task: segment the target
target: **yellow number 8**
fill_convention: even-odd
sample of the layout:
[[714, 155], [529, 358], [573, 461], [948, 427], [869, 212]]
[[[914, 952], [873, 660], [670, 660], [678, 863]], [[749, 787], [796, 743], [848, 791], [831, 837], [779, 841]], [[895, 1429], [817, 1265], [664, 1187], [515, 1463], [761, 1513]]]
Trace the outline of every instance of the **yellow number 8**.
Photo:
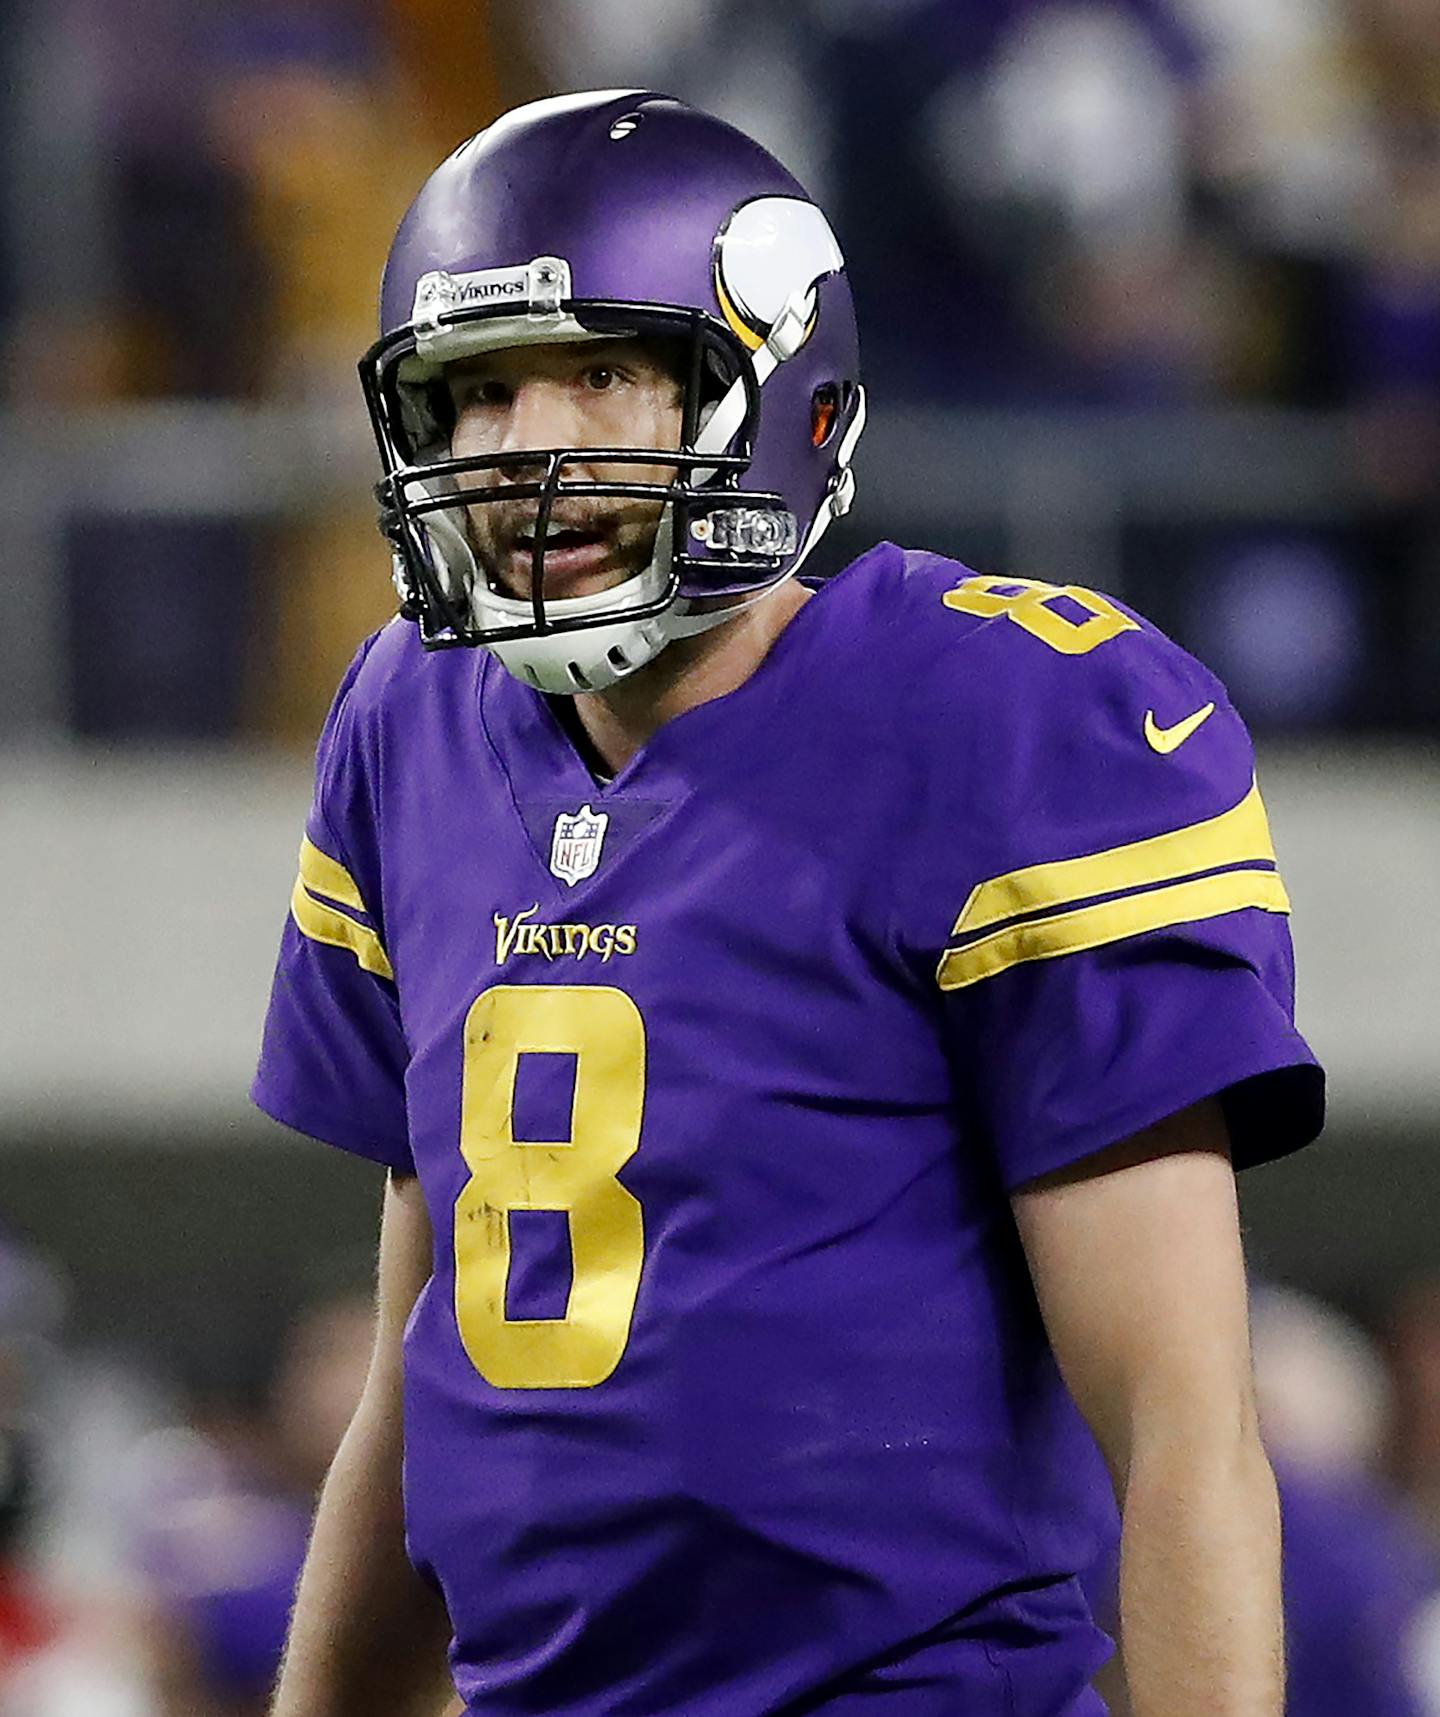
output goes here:
[[[1137, 623], [1100, 594], [1078, 586], [1061, 586], [1014, 578], [973, 575], [943, 595], [943, 603], [954, 610], [984, 618], [1003, 615], [1061, 654], [1082, 655], [1126, 630], [1139, 629]], [[1087, 612], [1084, 620], [1074, 621], [1048, 604], [1057, 597], [1066, 597]]]
[[[617, 1366], [627, 1346], [643, 1263], [644, 1233], [641, 1204], [614, 1178], [638, 1147], [644, 1102], [646, 1031], [634, 1001], [616, 988], [581, 986], [496, 986], [479, 996], [466, 1018], [460, 1145], [470, 1176], [455, 1207], [455, 1306], [461, 1341], [480, 1375], [497, 1388], [587, 1388], [603, 1382]], [[510, 1265], [510, 1211], [539, 1209], [568, 1212], [573, 1264], [572, 1286], [564, 1319], [509, 1319], [505, 1314]], [[526, 1052], [572, 1053], [577, 1058], [570, 1139], [536, 1143], [515, 1140], [513, 1106], [519, 1057]]]

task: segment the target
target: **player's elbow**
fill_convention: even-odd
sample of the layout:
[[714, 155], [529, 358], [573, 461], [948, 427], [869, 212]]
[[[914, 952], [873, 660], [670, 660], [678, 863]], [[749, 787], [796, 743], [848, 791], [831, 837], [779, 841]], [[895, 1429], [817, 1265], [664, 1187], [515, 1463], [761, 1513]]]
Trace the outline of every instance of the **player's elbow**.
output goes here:
[[1247, 1374], [1226, 1388], [1197, 1389], [1190, 1378], [1155, 1377], [1131, 1392], [1128, 1400], [1098, 1418], [1094, 1428], [1119, 1498], [1123, 1501], [1137, 1472], [1168, 1474], [1173, 1479], [1185, 1474], [1223, 1480], [1227, 1474], [1246, 1475], [1259, 1463], [1269, 1471], [1261, 1437], [1253, 1380]]

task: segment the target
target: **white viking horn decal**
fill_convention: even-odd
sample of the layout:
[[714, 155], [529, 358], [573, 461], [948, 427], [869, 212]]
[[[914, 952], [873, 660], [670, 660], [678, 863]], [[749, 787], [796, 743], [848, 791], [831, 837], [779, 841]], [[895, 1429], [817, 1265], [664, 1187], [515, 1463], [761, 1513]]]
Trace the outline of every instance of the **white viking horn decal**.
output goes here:
[[[717, 236], [714, 254], [714, 282], [718, 302], [731, 328], [751, 351], [755, 378], [762, 387], [778, 365], [793, 356], [811, 335], [818, 311], [816, 288], [821, 280], [844, 269], [843, 255], [825, 216], [817, 206], [799, 198], [776, 196], [753, 199], [734, 211]], [[744, 386], [737, 378], [695, 442], [699, 452], [721, 452], [743, 422], [746, 400]], [[696, 471], [695, 481], [705, 482], [714, 472]]]
[[843, 255], [824, 215], [816, 205], [798, 198], [774, 196], [754, 199], [735, 210], [717, 237], [714, 264], [717, 296], [730, 327], [754, 351], [767, 341], [798, 294], [805, 310], [803, 338], [778, 356], [789, 357], [812, 328], [816, 308], [815, 287], [824, 278], [843, 269]]

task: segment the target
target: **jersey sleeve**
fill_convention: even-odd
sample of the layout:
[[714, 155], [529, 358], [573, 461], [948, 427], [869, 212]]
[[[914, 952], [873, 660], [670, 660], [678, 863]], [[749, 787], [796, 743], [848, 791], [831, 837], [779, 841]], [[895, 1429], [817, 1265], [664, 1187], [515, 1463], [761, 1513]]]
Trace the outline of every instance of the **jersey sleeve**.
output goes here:
[[293, 1129], [408, 1174], [414, 1172], [408, 1137], [404, 1080], [409, 1060], [393, 970], [384, 942], [373, 828], [361, 740], [351, 698], [368, 644], [347, 673], [328, 717], [317, 752], [316, 789], [300, 849], [299, 868], [283, 933], [251, 1098], [264, 1112]]
[[936, 855], [929, 874], [957, 876], [933, 971], [964, 1104], [989, 1142], [1008, 1190], [1079, 1160], [1209, 1096], [1223, 1099], [1237, 1169], [1285, 1154], [1316, 1137], [1323, 1120], [1323, 1075], [1294, 1024], [1294, 971], [1286, 891], [1277, 865], [1248, 736], [1217, 679], [1158, 632], [1096, 598], [1115, 623], [1092, 652], [1062, 652], [1070, 634], [1022, 631], [1002, 639], [1013, 670], [1003, 696], [986, 711], [980, 743], [962, 747], [965, 798], [951, 801], [962, 825], [968, 809], [978, 832], [964, 867]]

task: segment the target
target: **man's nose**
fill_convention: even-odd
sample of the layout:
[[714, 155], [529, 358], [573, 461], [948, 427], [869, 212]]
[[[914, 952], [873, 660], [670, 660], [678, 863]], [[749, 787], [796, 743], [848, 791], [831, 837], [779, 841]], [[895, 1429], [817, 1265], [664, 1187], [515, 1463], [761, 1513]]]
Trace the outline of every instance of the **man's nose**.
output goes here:
[[[577, 444], [579, 424], [568, 390], [559, 384], [542, 378], [523, 382], [515, 391], [506, 423], [500, 451], [514, 454], [568, 447]], [[540, 463], [509, 467], [509, 474], [516, 480], [533, 480], [533, 473], [543, 468]]]

